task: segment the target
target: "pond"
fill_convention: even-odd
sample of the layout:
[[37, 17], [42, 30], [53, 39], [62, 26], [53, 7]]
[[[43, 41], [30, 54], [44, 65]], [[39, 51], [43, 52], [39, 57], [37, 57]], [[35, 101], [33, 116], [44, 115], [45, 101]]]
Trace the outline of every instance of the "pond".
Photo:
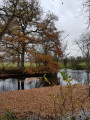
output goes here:
[[[86, 72], [86, 70], [78, 70], [68, 69], [64, 69], [66, 70], [62, 70], [60, 71], [65, 71], [68, 76], [72, 76], [70, 77], [74, 80], [70, 83], [75, 84], [79, 83], [84, 84], [89, 84], [90, 82], [90, 72]], [[58, 71], [57, 76], [63, 85], [67, 85], [66, 84], [62, 79], [61, 73], [59, 72]]]
[[[19, 77], [21, 78], [12, 78], [4, 79], [0, 79], [0, 92], [11, 91], [19, 90], [30, 89], [43, 87], [48, 85], [43, 84], [41, 81], [42, 78], [41, 77], [37, 77], [25, 78]], [[69, 69], [65, 70], [67, 74], [71, 76], [72, 80], [73, 78], [72, 84], [83, 83], [81, 84], [89, 83], [90, 73], [88, 73], [84, 70], [76, 70]], [[50, 81], [55, 81], [54, 85], [55, 84], [61, 84], [62, 82], [62, 85], [66, 85], [66, 82], [62, 80], [62, 77], [59, 71], [57, 74], [57, 78], [47, 78], [52, 80]], [[63, 71], [62, 69], [61, 71]]]

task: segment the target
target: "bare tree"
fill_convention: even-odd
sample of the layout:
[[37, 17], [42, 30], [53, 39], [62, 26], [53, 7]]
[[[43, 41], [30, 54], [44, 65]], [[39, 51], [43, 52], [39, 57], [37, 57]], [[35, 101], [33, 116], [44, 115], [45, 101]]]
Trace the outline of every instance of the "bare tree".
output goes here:
[[88, 69], [89, 71], [89, 64], [90, 60], [89, 62], [90, 56], [90, 43], [89, 36], [90, 38], [90, 33], [86, 33], [88, 34], [83, 34], [80, 39], [81, 40], [76, 41], [76, 43], [80, 49], [84, 58], [86, 58], [87, 71]]

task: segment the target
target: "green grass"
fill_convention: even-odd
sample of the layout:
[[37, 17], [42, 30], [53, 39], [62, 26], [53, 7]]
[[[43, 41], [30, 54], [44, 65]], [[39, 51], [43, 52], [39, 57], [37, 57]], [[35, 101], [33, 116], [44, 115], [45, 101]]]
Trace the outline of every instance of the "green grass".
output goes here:
[[[17, 69], [17, 63], [12, 64], [14, 63], [9, 63], [9, 65], [6, 61], [3, 65], [0, 63], [0, 69], [2, 69], [4, 65], [5, 69], [11, 68], [14, 69]], [[31, 63], [29, 62], [25, 62], [25, 68], [34, 67], [36, 67], [36, 64], [34, 63], [29, 64]], [[5, 68], [5, 66], [6, 66], [6, 67]]]
[[[19, 69], [17, 67], [17, 63], [16, 63], [12, 64], [14, 63], [9, 63], [9, 65], [6, 61], [4, 64], [5, 69]], [[36, 67], [36, 64], [34, 63], [29, 64], [31, 63], [29, 62], [25, 62], [25, 68]], [[86, 64], [87, 63], [83, 62], [79, 64], [82, 69], [85, 69], [86, 68]], [[73, 69], [71, 64], [68, 62], [67, 64], [67, 68]], [[65, 67], [63, 63], [60, 63], [61, 69], [64, 69]], [[3, 66], [0, 62], [0, 69], [3, 69]], [[8, 65], [7, 66], [7, 64], [8, 64]], [[6, 66], [6, 67], [5, 68], [5, 66]]]
[[36, 64], [35, 63], [25, 62], [25, 68], [32, 67], [36, 67]]
[[[87, 63], [83, 62], [78, 65], [81, 69], [86, 69], [86, 64]], [[66, 68], [67, 68], [73, 69], [72, 64], [68, 62]], [[61, 64], [60, 64], [62, 69], [64, 69], [65, 67], [63, 63]], [[77, 67], [77, 66], [76, 65], [76, 67]]]
[[86, 64], [87, 63], [83, 62], [78, 65], [83, 66], [81, 67], [86, 68]]
[[[68, 68], [72, 68], [71, 64], [69, 63], [68, 62], [66, 67]], [[66, 68], [65, 67], [63, 63], [61, 64], [60, 64], [62, 69]]]

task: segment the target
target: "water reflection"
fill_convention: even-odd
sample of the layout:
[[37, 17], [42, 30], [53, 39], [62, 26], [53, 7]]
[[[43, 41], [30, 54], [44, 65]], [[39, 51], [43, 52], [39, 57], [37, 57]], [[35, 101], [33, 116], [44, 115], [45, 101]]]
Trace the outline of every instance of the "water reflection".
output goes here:
[[14, 78], [16, 79], [12, 78], [8, 78], [10, 79], [0, 79], [0, 92], [11, 91], [20, 90], [29, 89], [41, 87], [44, 85], [41, 85], [41, 81], [40, 80], [36, 80], [36, 77], [35, 80], [31, 81], [27, 81], [25, 78], [24, 80], [20, 78], [21, 79], [16, 78], [18, 79]]
[[88, 71], [87, 74], [87, 84], [90, 84], [90, 75]]
[[20, 90], [20, 82], [18, 78], [18, 90]]
[[24, 80], [22, 83], [22, 81], [18, 79], [18, 90], [24, 90]]
[[41, 78], [36, 77], [32, 77], [30, 78], [26, 78], [24, 82], [24, 85], [25, 89], [31, 89], [36, 88], [43, 87], [43, 84], [41, 82]]
[[[0, 79], [0, 92], [11, 91], [19, 90], [30, 89], [37, 88], [45, 86], [49, 86], [49, 84], [48, 83], [44, 81], [42, 82], [40, 77], [38, 78], [39, 77], [24, 78], [20, 77], [22, 78], [12, 78], [4, 79]], [[83, 83], [81, 84], [86, 84], [90, 83], [89, 79], [90, 77], [90, 73], [85, 71], [86, 70], [76, 70], [68, 69], [66, 70], [61, 70], [61, 71], [65, 71], [70, 77], [71, 75], [72, 80], [73, 78], [72, 84]], [[62, 83], [62, 85], [66, 85], [67, 84], [66, 82], [62, 80], [62, 75], [61, 77], [60, 71], [57, 73], [57, 77], [49, 77], [48, 80], [49, 80], [51, 84], [50, 85], [57, 85]]]
[[[68, 73], [69, 77], [70, 75], [73, 80], [73, 82], [77, 82], [76, 81], [82, 84], [89, 84], [90, 82], [90, 78], [89, 80], [90, 76], [90, 72], [88, 72], [85, 70], [76, 70], [68, 69], [64, 70], [64, 69], [60, 71], [65, 71], [67, 75]], [[59, 71], [58, 73], [58, 77], [62, 76], [61, 75]]]
[[16, 79], [0, 79], [0, 90], [1, 92], [6, 91], [10, 91], [17, 90], [17, 83]]

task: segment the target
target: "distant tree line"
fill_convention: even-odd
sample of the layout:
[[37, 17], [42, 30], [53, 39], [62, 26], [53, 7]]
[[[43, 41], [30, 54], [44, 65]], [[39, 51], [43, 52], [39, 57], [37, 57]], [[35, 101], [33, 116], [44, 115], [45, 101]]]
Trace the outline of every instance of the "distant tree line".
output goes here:
[[[79, 70], [80, 69], [87, 69], [87, 64], [86, 57], [80, 56], [74, 57], [73, 56], [63, 59], [63, 63], [65, 68], [70, 68]], [[90, 63], [88, 66], [88, 71], [90, 68]], [[90, 62], [90, 56], [89, 58], [89, 64]]]

